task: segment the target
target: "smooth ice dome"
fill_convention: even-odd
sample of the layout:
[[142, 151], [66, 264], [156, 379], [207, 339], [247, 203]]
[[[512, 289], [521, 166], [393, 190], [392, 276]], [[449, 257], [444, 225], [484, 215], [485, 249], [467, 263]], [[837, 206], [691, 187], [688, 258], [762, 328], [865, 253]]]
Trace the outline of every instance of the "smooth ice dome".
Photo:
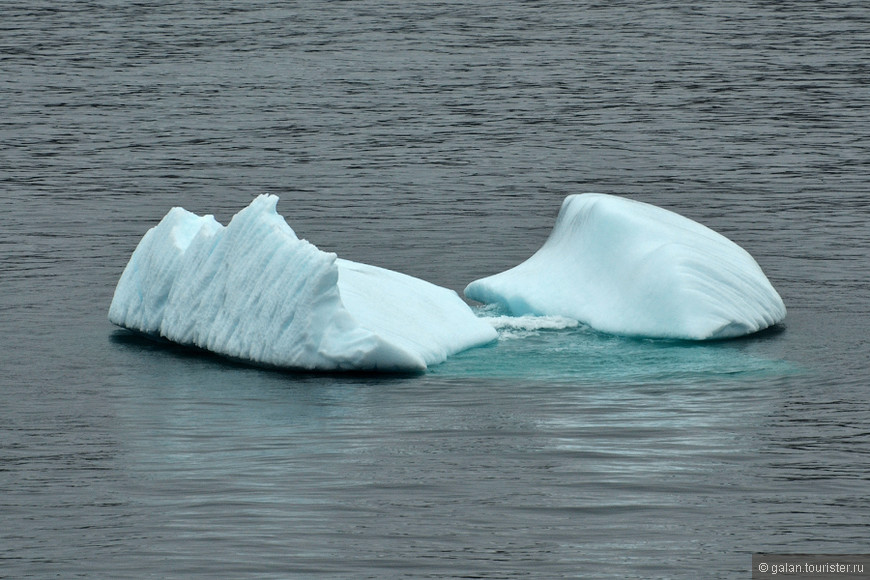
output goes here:
[[702, 340], [734, 337], [755, 332], [785, 319], [786, 310], [782, 300], [751, 255], [730, 240], [694, 221], [664, 209], [644, 203], [604, 194], [585, 194], [566, 197], [549, 239], [532, 257], [510, 270], [472, 282], [465, 290], [465, 296], [476, 301], [499, 304], [513, 314], [559, 315], [572, 317], [600, 331], [629, 336]]
[[299, 238], [276, 211], [277, 197], [264, 195], [257, 198], [225, 227], [209, 216], [202, 217], [174, 207], [157, 226], [148, 231], [137, 246], [117, 285], [108, 318], [119, 326], [205, 349], [229, 357], [270, 366], [317, 370], [421, 371], [456, 352], [497, 339], [494, 328], [477, 317], [455, 292], [394, 271], [336, 258]]

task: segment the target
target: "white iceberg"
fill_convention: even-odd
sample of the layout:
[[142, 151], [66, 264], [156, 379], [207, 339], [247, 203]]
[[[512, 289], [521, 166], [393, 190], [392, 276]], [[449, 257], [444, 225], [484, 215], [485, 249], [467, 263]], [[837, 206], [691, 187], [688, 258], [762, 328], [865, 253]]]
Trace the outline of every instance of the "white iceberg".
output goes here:
[[690, 219], [649, 204], [603, 194], [571, 195], [564, 201], [550, 237], [532, 257], [512, 269], [470, 283], [465, 290], [466, 297], [481, 302], [499, 305], [514, 315], [558, 315], [572, 317], [599, 331], [626, 336], [699, 340], [735, 337], [752, 333], [782, 321], [787, 313], [782, 300], [751, 255], [729, 239]]
[[119, 326], [261, 365], [314, 370], [423, 371], [454, 353], [495, 340], [498, 334], [491, 326], [477, 317], [455, 292], [397, 272], [337, 258], [335, 254], [323, 252], [305, 240], [300, 240], [276, 211], [277, 197], [261, 195], [223, 227], [211, 215], [201, 217], [180, 208], [173, 208], [160, 223], [145, 234], [130, 259], [118, 283], [109, 312], [109, 320]]

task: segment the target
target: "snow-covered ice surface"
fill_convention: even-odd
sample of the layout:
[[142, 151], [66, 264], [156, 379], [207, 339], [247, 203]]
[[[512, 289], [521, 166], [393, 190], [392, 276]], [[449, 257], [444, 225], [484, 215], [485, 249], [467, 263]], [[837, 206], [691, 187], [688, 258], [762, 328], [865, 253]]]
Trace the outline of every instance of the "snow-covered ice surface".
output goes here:
[[615, 196], [591, 193], [566, 197], [549, 238], [532, 257], [510, 270], [471, 282], [464, 291], [469, 299], [499, 305], [514, 315], [557, 315], [573, 318], [603, 332], [628, 336], [698, 340], [734, 337], [752, 333], [782, 321], [787, 313], [782, 300], [753, 258], [735, 243], [697, 222], [655, 206]]
[[201, 217], [180, 208], [172, 208], [161, 222], [145, 234], [131, 257], [119, 281], [109, 311], [109, 319], [118, 326], [201, 348], [232, 358], [269, 366], [315, 370], [422, 371], [459, 351], [495, 340], [498, 335], [491, 325], [479, 319], [455, 292], [397, 272], [338, 258], [299, 238], [276, 211], [277, 197], [262, 195], [236, 215], [225, 228], [210, 216]]

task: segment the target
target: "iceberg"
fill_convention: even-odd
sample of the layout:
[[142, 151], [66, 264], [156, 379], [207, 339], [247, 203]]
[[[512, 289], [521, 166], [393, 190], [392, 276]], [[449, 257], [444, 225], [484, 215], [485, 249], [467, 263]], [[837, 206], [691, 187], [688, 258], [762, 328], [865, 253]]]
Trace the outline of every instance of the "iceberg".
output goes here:
[[276, 210], [277, 196], [261, 195], [223, 226], [210, 215], [200, 216], [176, 207], [143, 236], [119, 279], [109, 311], [109, 321], [122, 327], [264, 366], [312, 370], [422, 371], [457, 352], [496, 340], [495, 328], [475, 316], [471, 309], [454, 291], [393, 271], [340, 258], [300, 239]]
[[787, 313], [782, 300], [752, 256], [732, 241], [693, 220], [652, 205], [611, 195], [587, 193], [565, 198], [551, 234], [542, 247], [528, 260], [509, 270], [471, 282], [464, 291], [468, 299], [498, 305], [512, 315], [559, 315], [573, 318], [599, 331], [624, 336], [697, 340], [729, 338], [753, 333], [782, 321]]

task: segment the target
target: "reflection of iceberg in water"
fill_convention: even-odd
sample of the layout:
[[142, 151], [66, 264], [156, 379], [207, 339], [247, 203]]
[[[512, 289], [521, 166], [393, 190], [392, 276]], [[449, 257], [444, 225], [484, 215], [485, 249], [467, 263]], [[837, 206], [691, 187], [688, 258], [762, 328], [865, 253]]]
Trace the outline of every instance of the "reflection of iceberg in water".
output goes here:
[[690, 380], [695, 382], [704, 377], [759, 378], [798, 372], [794, 364], [786, 361], [767, 359], [750, 353], [746, 345], [765, 340], [765, 334], [737, 340], [708, 342], [636, 339], [603, 334], [563, 317], [502, 317], [490, 307], [484, 307], [479, 313], [498, 329], [500, 337], [497, 343], [462, 353], [430, 371], [436, 375], [550, 381], [654, 382]]

